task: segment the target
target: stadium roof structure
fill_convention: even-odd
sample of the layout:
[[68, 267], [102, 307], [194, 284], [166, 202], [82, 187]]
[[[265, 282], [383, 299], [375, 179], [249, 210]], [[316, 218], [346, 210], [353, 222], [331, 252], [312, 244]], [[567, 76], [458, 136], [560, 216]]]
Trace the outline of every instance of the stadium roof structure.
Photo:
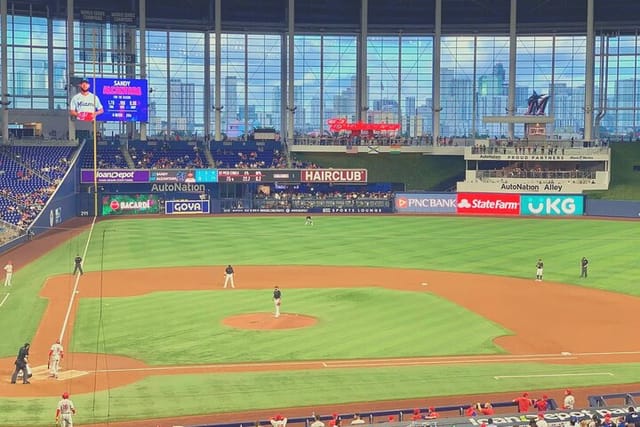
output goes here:
[[[587, 0], [517, 0], [518, 32], [522, 34], [581, 34], [586, 32]], [[511, 0], [442, 0], [442, 34], [482, 33], [487, 34], [508, 34]], [[434, 26], [434, 10], [435, 0], [368, 0], [368, 33], [421, 33], [430, 32]], [[257, 32], [283, 32], [287, 31], [288, 0], [221, 0], [222, 31]], [[296, 31], [357, 32], [360, 26], [361, 0], [295, 0]], [[214, 0], [146, 0], [147, 28], [152, 29], [197, 30], [214, 30]], [[640, 0], [594, 0], [595, 31], [633, 34], [640, 31]], [[65, 19], [67, 0], [8, 0], [10, 14], [28, 14]], [[138, 0], [111, 0], [107, 2], [96, 2], [92, 0], [74, 0], [74, 6], [77, 17], [80, 10], [103, 10], [109, 12], [138, 12]]]

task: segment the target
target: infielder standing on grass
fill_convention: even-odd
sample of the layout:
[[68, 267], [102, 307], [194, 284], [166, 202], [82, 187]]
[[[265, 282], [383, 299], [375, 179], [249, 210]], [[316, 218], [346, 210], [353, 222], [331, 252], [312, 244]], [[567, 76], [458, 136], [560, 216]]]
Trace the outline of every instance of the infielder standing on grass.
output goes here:
[[50, 377], [58, 378], [58, 372], [61, 359], [64, 357], [64, 350], [59, 339], [51, 346], [49, 353], [49, 361]]
[[235, 288], [234, 283], [234, 270], [232, 266], [228, 265], [225, 270], [225, 277], [224, 288], [227, 288], [228, 283], [232, 284], [231, 285], [231, 288]]
[[275, 316], [277, 319], [280, 315], [281, 297], [281, 292], [278, 286], [275, 286], [274, 289], [273, 293], [273, 297], [275, 308]]
[[55, 416], [56, 423], [60, 423], [60, 427], [73, 427], [72, 415], [76, 413], [76, 410], [73, 403], [69, 398], [69, 393], [65, 392], [62, 395], [62, 399], [58, 403], [56, 411], [56, 418]]
[[12, 261], [9, 260], [5, 266], [3, 268], [5, 271], [5, 279], [4, 286], [11, 286], [12, 284], [11, 282], [12, 278], [13, 268]]

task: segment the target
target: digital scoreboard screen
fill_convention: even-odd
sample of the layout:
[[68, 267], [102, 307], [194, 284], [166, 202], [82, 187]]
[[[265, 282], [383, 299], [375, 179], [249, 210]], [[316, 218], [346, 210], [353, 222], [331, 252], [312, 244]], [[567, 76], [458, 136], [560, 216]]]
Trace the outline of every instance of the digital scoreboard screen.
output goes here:
[[[123, 121], [148, 122], [148, 81], [144, 79], [112, 78], [95, 78], [95, 86], [90, 89], [99, 98], [104, 109], [104, 113], [97, 117], [97, 121]], [[93, 79], [88, 80], [93, 84]]]
[[252, 182], [265, 182], [269, 183], [278, 182], [300, 182], [300, 170], [264, 169], [218, 169], [217, 174], [218, 182], [222, 183], [229, 182], [243, 182], [247, 183]]

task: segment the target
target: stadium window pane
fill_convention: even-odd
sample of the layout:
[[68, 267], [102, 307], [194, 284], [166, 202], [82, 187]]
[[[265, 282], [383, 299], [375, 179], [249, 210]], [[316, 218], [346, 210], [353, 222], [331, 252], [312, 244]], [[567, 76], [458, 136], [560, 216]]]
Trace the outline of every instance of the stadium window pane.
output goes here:
[[309, 136], [320, 136], [323, 128], [323, 121], [321, 117], [320, 104], [323, 98], [320, 89], [322, 70], [321, 58], [322, 36], [318, 35], [296, 35], [294, 39], [294, 57], [295, 83], [294, 98], [297, 93], [299, 98], [294, 100], [298, 107], [303, 109], [304, 119], [301, 127], [299, 121], [294, 119], [294, 126], [295, 132], [305, 134]]
[[433, 44], [433, 38], [426, 36], [403, 36], [401, 40], [402, 45], [401, 66], [401, 106], [402, 116], [401, 121], [403, 134], [409, 137], [424, 137], [432, 133], [432, 96]]
[[399, 36], [377, 36], [369, 37], [367, 41], [367, 72], [368, 78], [367, 85], [369, 105], [368, 116], [368, 121], [375, 123], [396, 123], [400, 122], [399, 113], [400, 101], [398, 97], [399, 71]]
[[[221, 92], [223, 109], [221, 120], [221, 128], [226, 137], [236, 139], [242, 137], [245, 133], [245, 117], [244, 113], [246, 80], [245, 65], [245, 35], [241, 34], [223, 34], [221, 42], [221, 85], [222, 83]], [[240, 115], [242, 107], [242, 118]]]
[[[279, 127], [280, 121], [280, 97], [277, 90], [280, 86], [280, 70], [281, 38], [276, 35], [263, 35], [249, 34], [247, 40], [247, 47], [248, 51], [247, 58], [248, 64], [246, 77], [247, 81], [248, 101], [246, 112], [240, 114], [241, 119], [248, 122], [250, 132], [257, 127]], [[304, 108], [300, 107], [296, 113], [296, 119], [300, 118], [304, 119]]]
[[173, 136], [190, 137], [204, 134], [204, 123], [203, 116], [204, 94], [203, 90], [204, 80], [204, 33], [195, 33], [170, 32], [168, 49], [170, 60], [169, 64], [170, 70], [169, 91], [170, 127]]
[[324, 59], [322, 64], [323, 70], [324, 89], [323, 96], [324, 112], [323, 127], [328, 131], [327, 119], [335, 117], [342, 117], [354, 122], [356, 118], [357, 46], [356, 36], [324, 36]]
[[169, 118], [168, 117], [168, 80], [167, 41], [167, 33], [160, 31], [151, 31], [147, 33], [147, 72], [149, 92], [149, 112], [148, 133], [150, 136], [161, 137], [167, 135]]

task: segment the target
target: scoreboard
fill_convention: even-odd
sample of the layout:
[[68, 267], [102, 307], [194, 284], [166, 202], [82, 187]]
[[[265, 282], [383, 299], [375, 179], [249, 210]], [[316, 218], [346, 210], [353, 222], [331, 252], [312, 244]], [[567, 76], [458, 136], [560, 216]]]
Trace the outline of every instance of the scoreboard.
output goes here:
[[300, 170], [294, 170], [254, 169], [218, 169], [218, 182], [225, 183], [240, 182], [238, 183], [260, 182], [271, 183], [276, 182], [289, 183], [296, 183], [300, 182]]
[[[196, 183], [200, 184], [213, 183], [318, 183], [364, 184], [368, 182], [367, 169], [97, 169], [97, 182], [101, 184], [112, 183]], [[81, 183], [94, 183], [94, 169], [81, 169]]]

